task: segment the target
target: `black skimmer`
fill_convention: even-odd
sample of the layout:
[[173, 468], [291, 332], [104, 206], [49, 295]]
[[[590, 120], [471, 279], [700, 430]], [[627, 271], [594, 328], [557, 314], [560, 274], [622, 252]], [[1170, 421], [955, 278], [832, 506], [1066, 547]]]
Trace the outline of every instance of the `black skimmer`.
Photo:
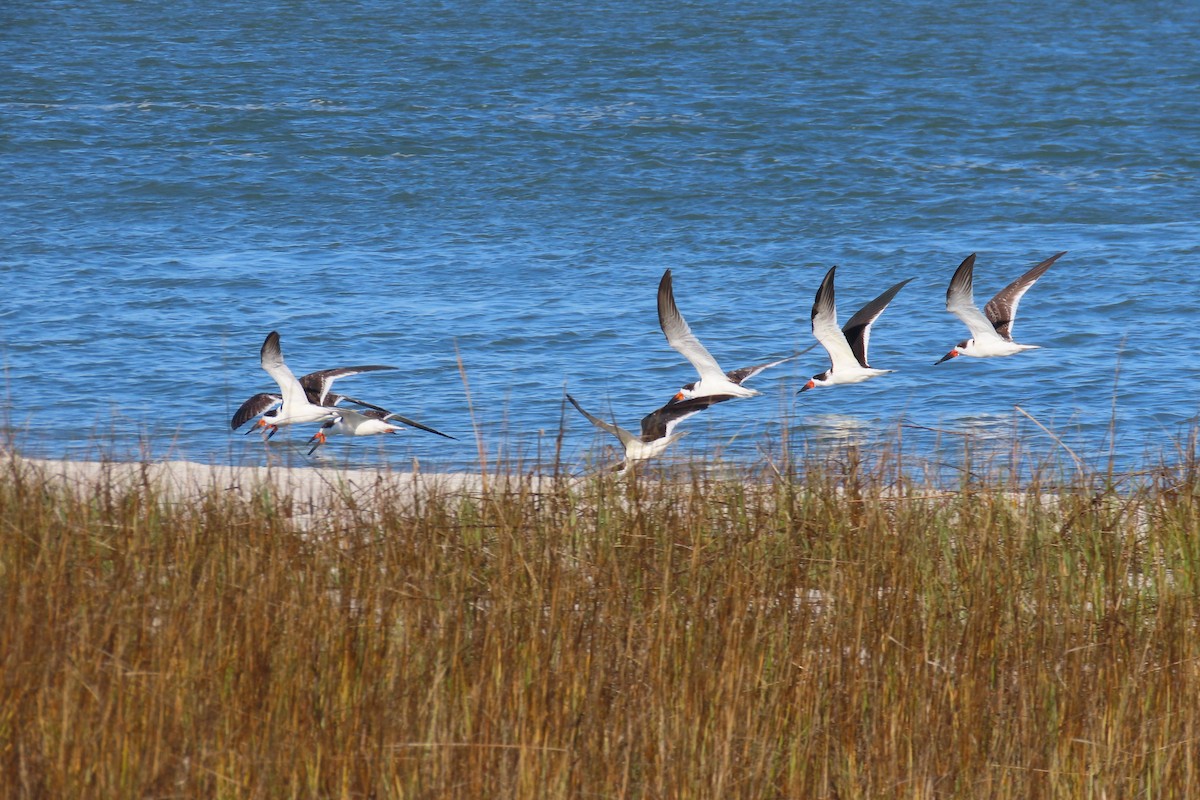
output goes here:
[[1058, 258], [1066, 254], [1065, 250], [1038, 264], [999, 292], [985, 305], [982, 313], [973, 302], [973, 271], [976, 255], [972, 253], [962, 262], [954, 274], [947, 291], [946, 308], [968, 327], [972, 337], [959, 343], [934, 365], [958, 356], [987, 357], [1008, 356], [1025, 350], [1038, 349], [1038, 345], [1017, 344], [1012, 337], [1012, 328], [1021, 298]]
[[842, 327], [838, 328], [834, 290], [835, 266], [829, 270], [816, 294], [811, 314], [812, 332], [831, 358], [831, 368], [814, 376], [798, 391], [803, 392], [816, 387], [858, 383], [894, 370], [874, 369], [868, 365], [868, 348], [871, 326], [895, 296], [911, 279], [896, 284], [864, 306]]
[[306, 375], [307, 387], [295, 377], [284, 361], [277, 332], [272, 331], [266, 338], [260, 351], [260, 364], [280, 387], [280, 394], [261, 393], [250, 398], [236, 411], [230, 425], [234, 429], [258, 414], [263, 415], [252, 430], [265, 428], [269, 439], [283, 425], [311, 422], [324, 422], [334, 418], [333, 406], [336, 402], [347, 401], [373, 408], [377, 408], [353, 399], [330, 392], [331, 385], [337, 378], [362, 372], [394, 368], [389, 366], [375, 365], [327, 370]]
[[[310, 373], [298, 379], [309, 401], [315, 404], [332, 407], [340, 406], [343, 402], [378, 411], [386, 410], [365, 401], [346, 395], [330, 392], [330, 386], [336, 379], [370, 371], [397, 369], [395, 367], [379, 365], [365, 365], [359, 366], [338, 368]], [[231, 429], [235, 430], [251, 419], [267, 412], [282, 403], [282, 396], [278, 393], [259, 393], [248, 398], [235, 412], [231, 421]]]
[[647, 415], [641, 421], [641, 435], [637, 436], [614, 423], [607, 422], [589, 413], [568, 393], [567, 398], [576, 409], [594, 425], [618, 438], [624, 448], [625, 460], [615, 467], [619, 472], [636, 463], [655, 457], [665, 451], [669, 445], [687, 432], [673, 432], [679, 422], [721, 401], [721, 398], [711, 396], [672, 401]]
[[324, 423], [323, 427], [308, 441], [315, 442], [309, 452], [311, 456], [321, 445], [325, 444], [328, 435], [362, 436], [382, 434], [394, 434], [404, 430], [406, 426], [426, 431], [450, 439], [456, 438], [397, 414], [385, 410], [372, 408], [364, 411], [340, 408], [336, 410], [334, 418]]
[[677, 308], [674, 297], [671, 270], [666, 269], [659, 284], [657, 304], [660, 326], [670, 346], [686, 358], [695, 367], [701, 379], [684, 385], [674, 397], [674, 401], [706, 397], [719, 397], [724, 400], [757, 396], [760, 392], [744, 387], [743, 382], [765, 370], [796, 357], [792, 356], [767, 363], [724, 372], [715, 359], [692, 332]]

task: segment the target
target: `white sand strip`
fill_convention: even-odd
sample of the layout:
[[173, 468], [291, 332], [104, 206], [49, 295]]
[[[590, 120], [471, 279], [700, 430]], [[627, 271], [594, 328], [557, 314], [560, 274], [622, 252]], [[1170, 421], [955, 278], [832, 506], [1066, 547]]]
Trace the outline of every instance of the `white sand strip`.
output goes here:
[[[481, 495], [485, 487], [484, 477], [477, 473], [434, 473], [392, 472], [387, 470], [233, 466], [211, 465], [186, 461], [133, 463], [37, 459], [6, 453], [0, 457], [20, 469], [27, 470], [81, 492], [90, 492], [102, 488], [119, 491], [143, 486], [154, 489], [173, 501], [186, 502], [217, 492], [232, 494], [246, 500], [266, 492], [289, 498], [296, 507], [328, 507], [371, 498], [383, 493], [404, 499], [427, 495]], [[534, 477], [529, 487], [536, 491], [541, 481]], [[499, 488], [489, 481], [488, 489]]]

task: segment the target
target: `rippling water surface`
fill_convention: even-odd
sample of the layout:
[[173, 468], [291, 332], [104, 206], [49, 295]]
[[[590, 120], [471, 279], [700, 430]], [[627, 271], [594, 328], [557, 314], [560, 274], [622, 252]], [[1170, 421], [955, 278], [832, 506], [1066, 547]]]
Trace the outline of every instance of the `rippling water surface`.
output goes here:
[[[462, 438], [458, 444], [418, 433], [330, 444], [323, 463], [424, 463], [465, 469], [477, 461], [476, 424], [489, 456], [548, 457], [564, 420], [563, 454], [574, 462], [602, 456], [594, 430], [563, 403], [563, 391], [630, 426], [693, 375], [657, 330], [655, 287], [670, 266], [681, 312], [727, 369], [808, 347], [813, 292], [834, 263], [842, 319], [889, 284], [914, 277], [873, 329], [872, 362], [896, 373], [861, 385], [795, 394], [802, 382], [828, 365], [818, 349], [755, 379], [763, 397], [722, 405], [688, 422], [687, 448], [754, 462], [786, 437], [811, 447], [833, 440], [876, 441], [904, 424], [905, 446], [931, 454], [958, 449], [962, 433], [1004, 441], [1015, 430], [1088, 459], [1109, 453], [1111, 424], [1122, 464], [1169, 448], [1197, 415], [1199, 278], [1200, 17], [1188, 3], [811, 3], [496, 3], [274, 2], [240, 14], [209, 0], [152, 6], [101, 0], [9, 4], [0, 9], [0, 329], [8, 421], [25, 450], [52, 455], [172, 456], [214, 462], [306, 461], [307, 430], [282, 433], [270, 446], [228, 430], [230, 413], [249, 394], [272, 387], [257, 363], [262, 338], [276, 328], [296, 373], [343, 364], [387, 363], [400, 369], [351, 379], [342, 388]], [[1044, 348], [1007, 359], [935, 361], [966, 333], [943, 308], [947, 280], [963, 257], [977, 251], [976, 294], [981, 302], [1026, 268], [1061, 249], [1069, 251], [1023, 300], [1016, 337]]]

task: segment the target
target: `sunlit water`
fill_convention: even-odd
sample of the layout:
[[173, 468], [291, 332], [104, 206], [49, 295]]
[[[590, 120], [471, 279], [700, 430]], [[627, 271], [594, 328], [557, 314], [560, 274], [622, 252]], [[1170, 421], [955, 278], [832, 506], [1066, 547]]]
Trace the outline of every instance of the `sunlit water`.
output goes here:
[[[412, 463], [469, 469], [481, 454], [545, 461], [560, 449], [568, 463], [603, 462], [605, 438], [563, 403], [564, 388], [587, 407], [630, 427], [694, 375], [657, 330], [655, 286], [670, 266], [681, 312], [727, 370], [807, 348], [813, 292], [834, 263], [842, 319], [894, 281], [914, 277], [873, 329], [872, 362], [896, 372], [861, 385], [794, 394], [828, 363], [817, 349], [754, 379], [764, 396], [725, 404], [688, 421], [678, 454], [718, 452], [736, 462], [759, 463], [783, 443], [809, 451], [847, 440], [873, 447], [902, 434], [906, 451], [938, 461], [960, 451], [963, 433], [1005, 449], [1014, 434], [1089, 461], [1114, 455], [1127, 468], [1171, 447], [1197, 414], [1200, 121], [1200, 17], [1188, 3], [684, 3], [650, 9], [639, 3], [266, 3], [240, 12], [203, 0], [157, 6], [106, 1], [15, 3], [0, 7], [0, 330], [9, 423], [24, 450], [50, 455], [172, 456], [217, 463]], [[304, 454], [310, 430], [283, 432], [269, 446], [229, 430], [229, 415], [247, 395], [273, 387], [258, 365], [259, 344], [275, 328], [295, 371], [378, 362], [400, 368], [348, 380], [339, 387], [461, 438], [457, 443], [420, 433], [333, 444], [312, 461]], [[944, 309], [945, 284], [962, 257], [977, 251], [976, 294], [980, 303], [1025, 269], [1059, 250], [1069, 251], [1023, 300], [1015, 336], [1043, 348], [1006, 359], [935, 361], [967, 333]]]

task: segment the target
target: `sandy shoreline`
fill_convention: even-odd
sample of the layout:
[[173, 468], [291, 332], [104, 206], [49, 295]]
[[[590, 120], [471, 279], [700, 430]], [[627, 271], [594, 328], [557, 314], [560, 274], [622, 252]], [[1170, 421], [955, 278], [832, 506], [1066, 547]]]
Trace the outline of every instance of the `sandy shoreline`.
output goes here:
[[[478, 496], [495, 485], [478, 473], [440, 473], [398, 472], [382, 469], [344, 469], [307, 467], [214, 465], [180, 460], [153, 462], [112, 462], [42, 459], [4, 453], [3, 458], [11, 468], [26, 470], [77, 491], [89, 491], [101, 487], [118, 490], [140, 486], [152, 487], [171, 500], [183, 502], [210, 495], [213, 491], [248, 500], [266, 490], [291, 499], [293, 504], [325, 507], [350, 500], [375, 496], [382, 492], [406, 499], [426, 494]], [[534, 489], [542, 482], [535, 477], [530, 480]]]

